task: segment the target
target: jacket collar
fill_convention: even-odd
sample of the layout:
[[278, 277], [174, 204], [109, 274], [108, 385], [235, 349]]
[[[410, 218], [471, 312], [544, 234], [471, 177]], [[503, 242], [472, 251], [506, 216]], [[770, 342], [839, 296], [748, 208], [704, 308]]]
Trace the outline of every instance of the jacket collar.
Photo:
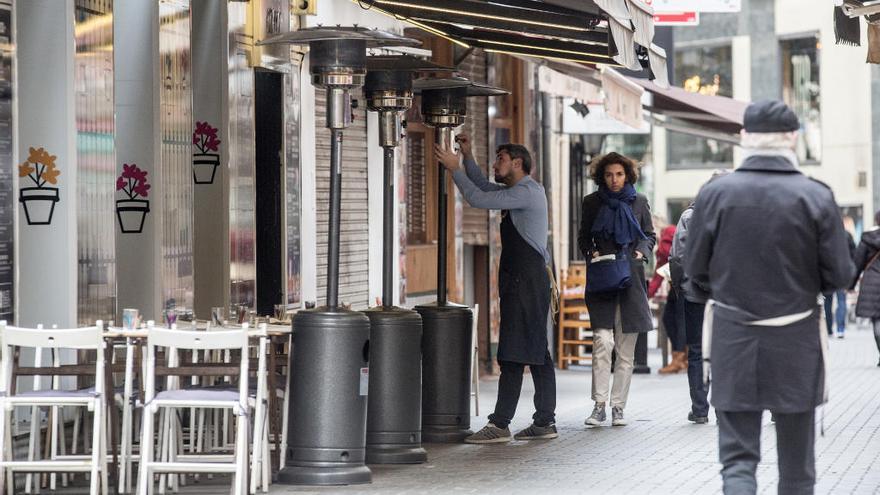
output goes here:
[[[764, 171], [782, 173], [801, 173], [797, 168], [796, 157], [792, 152], [790, 157], [787, 154], [770, 151], [756, 151], [745, 159], [737, 170], [752, 171]], [[793, 157], [795, 161], [791, 161]]]

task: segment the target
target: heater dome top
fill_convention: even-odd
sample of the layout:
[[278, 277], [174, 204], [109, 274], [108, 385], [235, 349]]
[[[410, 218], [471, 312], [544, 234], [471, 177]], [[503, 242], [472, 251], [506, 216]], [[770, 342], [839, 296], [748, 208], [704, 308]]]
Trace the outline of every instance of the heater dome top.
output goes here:
[[280, 34], [260, 41], [256, 45], [289, 44], [307, 44], [311, 42], [356, 39], [365, 40], [368, 47], [401, 46], [420, 46], [421, 42], [415, 39], [404, 37], [390, 32], [367, 28], [360, 26], [320, 26], [305, 28]]
[[509, 94], [510, 92], [504, 89], [471, 81], [463, 77], [456, 76], [445, 78], [428, 78], [418, 79], [414, 81], [413, 86], [415, 92], [420, 93], [426, 90], [439, 90], [467, 88], [467, 97], [478, 96], [497, 96]]

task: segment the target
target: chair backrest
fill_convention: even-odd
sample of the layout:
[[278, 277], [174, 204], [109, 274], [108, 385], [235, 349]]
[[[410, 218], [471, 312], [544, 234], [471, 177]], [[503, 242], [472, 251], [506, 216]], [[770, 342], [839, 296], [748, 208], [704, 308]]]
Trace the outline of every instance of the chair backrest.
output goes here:
[[59, 329], [29, 328], [9, 326], [4, 322], [0, 322], [0, 338], [4, 346], [11, 346], [37, 348], [99, 349], [103, 348], [103, 327], [102, 322], [98, 321], [96, 326], [70, 329]]
[[200, 330], [188, 330], [168, 329], [152, 327], [148, 331], [148, 345], [159, 347], [194, 350], [214, 350], [237, 349], [247, 350], [248, 342], [248, 328], [245, 324], [242, 328], [230, 330], [214, 330], [207, 332]]

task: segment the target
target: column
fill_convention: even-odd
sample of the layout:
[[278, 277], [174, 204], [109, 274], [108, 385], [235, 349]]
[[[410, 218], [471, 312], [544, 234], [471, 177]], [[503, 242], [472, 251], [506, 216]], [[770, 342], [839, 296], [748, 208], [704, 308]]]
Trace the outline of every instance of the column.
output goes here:
[[18, 201], [18, 325], [33, 326], [40, 323], [71, 327], [76, 326], [77, 306], [77, 178], [74, 67], [74, 1], [30, 0], [16, 4], [17, 61], [19, 97], [18, 102]]

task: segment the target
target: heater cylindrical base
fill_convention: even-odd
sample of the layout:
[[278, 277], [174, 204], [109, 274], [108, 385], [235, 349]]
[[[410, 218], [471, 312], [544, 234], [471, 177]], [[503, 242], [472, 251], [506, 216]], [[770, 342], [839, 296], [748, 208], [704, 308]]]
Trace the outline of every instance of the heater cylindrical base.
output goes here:
[[280, 482], [292, 484], [335, 484], [366, 483], [370, 481], [370, 471], [365, 465], [366, 422], [368, 382], [369, 320], [363, 313], [322, 307], [298, 312], [294, 318], [293, 347], [289, 377], [290, 385], [288, 448], [286, 454], [286, 466], [279, 474]]
[[370, 398], [368, 402], [366, 453], [366, 459], [368, 464], [397, 463], [421, 463], [427, 460], [426, 452], [421, 447], [421, 352], [422, 324], [420, 315], [415, 311], [394, 307], [379, 307], [364, 312], [370, 320], [370, 375], [369, 380]]
[[472, 366], [471, 358], [473, 342], [472, 336], [473, 313], [468, 307], [450, 303], [439, 305], [435, 303], [414, 308], [422, 317], [423, 326], [422, 351], [422, 441], [448, 443], [461, 441], [472, 433], [470, 429], [470, 409]]

